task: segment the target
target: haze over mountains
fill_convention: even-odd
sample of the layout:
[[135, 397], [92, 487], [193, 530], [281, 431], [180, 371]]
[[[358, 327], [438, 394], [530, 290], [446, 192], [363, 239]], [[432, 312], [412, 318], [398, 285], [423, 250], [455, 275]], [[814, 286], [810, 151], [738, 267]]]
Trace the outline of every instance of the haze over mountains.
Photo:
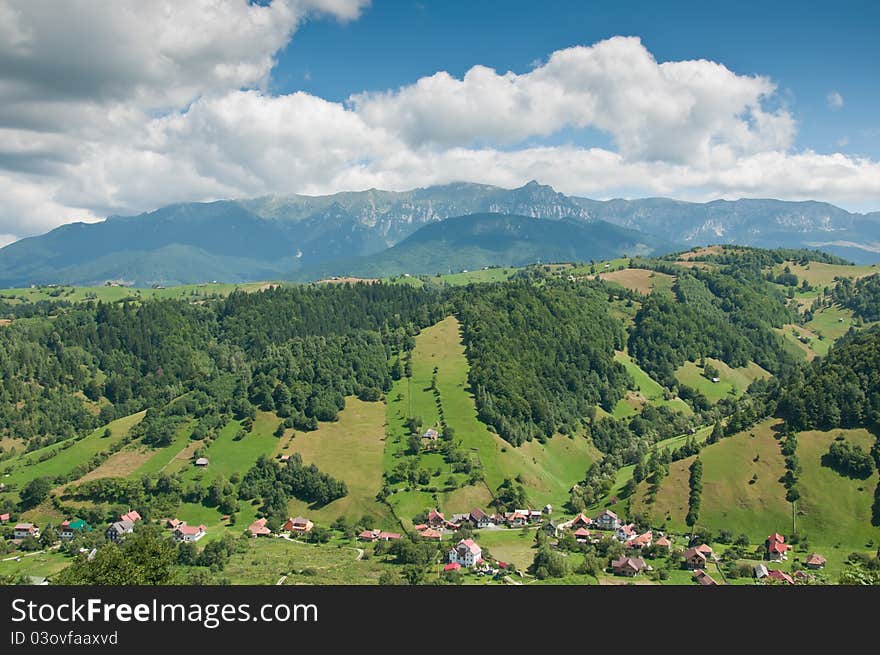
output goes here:
[[55, 283], [92, 285], [115, 279], [139, 286], [210, 281], [240, 282], [268, 279], [314, 279], [332, 274], [381, 276], [402, 273], [421, 274], [491, 265], [520, 265], [541, 261], [605, 258], [627, 254], [655, 254], [713, 243], [734, 243], [767, 247], [817, 247], [858, 262], [880, 262], [880, 213], [854, 214], [827, 203], [748, 200], [690, 203], [660, 198], [600, 201], [568, 196], [532, 181], [522, 187], [510, 190], [481, 184], [459, 183], [401, 192], [371, 190], [314, 197], [301, 195], [172, 205], [134, 217], [112, 216], [100, 223], [64, 225], [42, 236], [27, 238], [0, 249], [0, 287]]

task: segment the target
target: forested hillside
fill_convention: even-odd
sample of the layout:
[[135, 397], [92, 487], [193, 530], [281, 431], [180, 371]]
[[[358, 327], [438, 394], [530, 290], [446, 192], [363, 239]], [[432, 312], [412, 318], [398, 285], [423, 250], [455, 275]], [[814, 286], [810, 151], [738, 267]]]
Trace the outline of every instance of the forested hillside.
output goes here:
[[[298, 512], [317, 520], [316, 543], [331, 529], [346, 535], [356, 528], [410, 531], [438, 506], [450, 515], [480, 507], [499, 512], [549, 503], [565, 514], [611, 508], [634, 522], [663, 530], [716, 530], [729, 523], [751, 538], [789, 516], [788, 503], [804, 503], [806, 531], [831, 541], [823, 522], [832, 521], [845, 540], [869, 539], [879, 512], [875, 434], [880, 420], [880, 332], [872, 319], [877, 275], [868, 267], [856, 267], [821, 253], [712, 246], [667, 257], [535, 266], [511, 271], [331, 284], [264, 286], [222, 294], [127, 294], [116, 300], [92, 290], [32, 290], [35, 303], [21, 293], [7, 294], [0, 309], [0, 513], [49, 524], [75, 514], [93, 523], [112, 521], [133, 506], [150, 522], [167, 515], [206, 525], [218, 546], [180, 556], [196, 568], [225, 557], [226, 537], [261, 517], [273, 531]], [[852, 505], [846, 518], [833, 518], [824, 488]], [[499, 536], [499, 552], [523, 553]]]

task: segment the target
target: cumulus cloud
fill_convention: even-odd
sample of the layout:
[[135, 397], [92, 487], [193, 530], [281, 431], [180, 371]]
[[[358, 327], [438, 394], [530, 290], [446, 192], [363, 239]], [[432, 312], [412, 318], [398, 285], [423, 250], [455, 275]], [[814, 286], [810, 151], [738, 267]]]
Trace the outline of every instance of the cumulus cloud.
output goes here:
[[370, 123], [399, 131], [411, 146], [511, 145], [533, 136], [548, 135], [567, 127], [596, 127], [611, 134], [622, 154], [630, 160], [650, 159], [683, 162], [700, 162], [790, 146], [794, 133], [794, 120], [786, 109], [766, 110], [763, 101], [777, 89], [766, 77], [739, 76], [720, 64], [704, 60], [658, 63], [638, 38], [615, 37], [589, 47], [580, 46], [554, 52], [547, 62], [520, 76], [511, 72], [503, 74], [482, 66], [472, 67], [460, 81], [444, 71], [393, 92], [358, 94], [351, 98], [352, 107]]
[[827, 94], [827, 100], [828, 106], [833, 110], [841, 109], [844, 105], [844, 100], [841, 94], [837, 91], [833, 91]]
[[[275, 56], [309, 15], [317, 12], [354, 21], [367, 4], [361, 0], [276, 0], [265, 7], [238, 0], [154, 3], [118, 2], [99, 7], [84, 0], [48, 8], [37, 3], [0, 1], [0, 194], [0, 241], [40, 233], [60, 223], [149, 210], [172, 202], [291, 193], [324, 193], [373, 187], [399, 190], [462, 179], [513, 187], [535, 178], [566, 193], [605, 197], [638, 193], [702, 200], [717, 197], [764, 196], [819, 199], [858, 204], [880, 195], [880, 163], [867, 159], [792, 149], [797, 124], [768, 77], [740, 75], [718, 63], [705, 60], [658, 62], [637, 38], [618, 38], [554, 52], [524, 73], [500, 72], [476, 64], [459, 79], [442, 71], [395, 90], [355, 94], [342, 104], [300, 92], [275, 97], [266, 91]], [[542, 144], [548, 135], [593, 128], [611, 135], [614, 149]]]

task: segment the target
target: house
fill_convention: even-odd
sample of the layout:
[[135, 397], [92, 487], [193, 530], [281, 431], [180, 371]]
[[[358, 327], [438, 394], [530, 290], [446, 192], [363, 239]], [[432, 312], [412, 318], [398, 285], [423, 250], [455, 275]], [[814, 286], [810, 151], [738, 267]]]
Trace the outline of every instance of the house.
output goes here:
[[434, 540], [439, 542], [442, 538], [441, 533], [436, 530], [432, 528], [426, 528], [419, 533], [419, 536], [424, 539]]
[[186, 525], [186, 522], [182, 520], [175, 518], [170, 519], [166, 519], [165, 526], [170, 529], [173, 530], [177, 528], [182, 525]]
[[577, 542], [583, 543], [587, 542], [590, 538], [591, 534], [586, 528], [580, 527], [573, 533], [575, 538]]
[[629, 540], [625, 545], [626, 548], [649, 548], [653, 542], [653, 535], [651, 531], [648, 531]]
[[657, 548], [663, 549], [664, 550], [669, 551], [671, 547], [671, 542], [666, 536], [662, 536], [656, 540], [653, 545]]
[[628, 557], [624, 556], [612, 562], [611, 565], [612, 571], [617, 575], [621, 575], [629, 577], [637, 576], [646, 570], [652, 570], [641, 557]]
[[755, 578], [759, 580], [764, 578], [768, 576], [769, 572], [767, 568], [764, 564], [759, 564], [754, 567], [753, 572]]
[[58, 534], [61, 539], [71, 539], [75, 537], [77, 533], [81, 533], [85, 531], [90, 531], [91, 527], [82, 519], [76, 519], [63, 521], [59, 527]]
[[124, 521], [128, 521], [133, 524], [142, 519], [141, 515], [136, 511], [132, 510], [127, 513], [120, 516], [120, 520]]
[[770, 534], [765, 541], [765, 546], [767, 550], [767, 556], [770, 561], [782, 561], [787, 559], [787, 551], [791, 549], [790, 545], [785, 544], [785, 537], [777, 533]]
[[528, 521], [528, 516], [525, 512], [518, 510], [507, 513], [505, 516], [505, 521], [509, 527], [521, 527], [527, 525]]
[[554, 537], [558, 537], [562, 528], [560, 527], [564, 524], [558, 524], [552, 520], [548, 520], [543, 524], [542, 528], [545, 533], [550, 536]]
[[453, 514], [451, 519], [449, 522], [459, 527], [466, 522], [470, 522], [469, 514], [465, 513], [456, 513], [458, 514]]
[[474, 508], [469, 514], [469, 519], [475, 528], [485, 528], [492, 525], [490, 518], [484, 511], [478, 508]]
[[593, 524], [593, 520], [582, 513], [579, 513], [578, 515], [568, 521], [563, 522], [559, 524], [559, 529], [562, 530], [569, 529], [576, 530], [580, 528], [590, 528]]
[[248, 533], [253, 537], [263, 537], [271, 535], [271, 530], [266, 526], [267, 522], [267, 518], [261, 518], [254, 521], [247, 529]]
[[450, 562], [443, 568], [444, 572], [457, 571], [458, 571], [462, 568], [460, 564], [457, 562]]
[[357, 537], [358, 541], [373, 542], [379, 538], [380, 530], [366, 530], [360, 533], [359, 533]]
[[290, 460], [290, 456], [289, 454], [285, 454], [280, 457], [280, 461], [284, 463], [288, 462]]
[[697, 569], [694, 573], [693, 578], [698, 584], [705, 586], [716, 586], [719, 584], [707, 573], [701, 569]]
[[194, 465], [198, 467], [205, 467], [209, 465], [209, 459], [206, 457], [200, 457], [195, 460]]
[[594, 521], [596, 527], [602, 530], [617, 530], [620, 526], [620, 522], [618, 516], [613, 511], [606, 509], [599, 514]]
[[474, 568], [482, 559], [482, 548], [471, 539], [462, 539], [448, 553], [448, 559], [449, 563], [456, 562], [462, 566], [470, 568]]
[[518, 510], [526, 513], [529, 523], [540, 523], [543, 519], [542, 510], [530, 509], [527, 510]]
[[127, 534], [133, 532], [134, 526], [134, 522], [127, 520], [121, 520], [111, 524], [107, 529], [105, 533], [106, 538], [111, 541], [116, 542], [122, 539]]
[[817, 553], [812, 553], [806, 560], [804, 563], [804, 566], [810, 569], [816, 570], [823, 569], [826, 563], [826, 559], [821, 555]]
[[19, 523], [14, 526], [13, 533], [13, 539], [23, 539], [29, 536], [36, 538], [38, 538], [40, 534], [39, 529], [33, 523]]
[[706, 563], [711, 555], [711, 550], [707, 553], [699, 547], [690, 547], [684, 553], [684, 559], [685, 567], [693, 570], [705, 568]]
[[432, 441], [436, 441], [439, 437], [439, 432], [431, 427], [430, 429], [426, 430], [422, 437]]
[[303, 534], [311, 531], [314, 526], [313, 522], [303, 517], [299, 516], [294, 518], [289, 518], [287, 522], [284, 524], [283, 529], [285, 531]]
[[11, 520], [10, 518], [10, 514], [8, 513], [3, 513], [5, 514], [0, 514], [0, 524], [9, 522]]
[[443, 514], [435, 508], [428, 513], [426, 520], [426, 523], [429, 527], [437, 529], [442, 529], [446, 526], [447, 522]]
[[398, 540], [402, 538], [402, 535], [398, 533], [392, 532], [381, 531], [378, 536], [378, 540], [385, 541]]
[[795, 584], [794, 580], [791, 576], [786, 573], [782, 571], [776, 570], [770, 570], [767, 575], [767, 579], [772, 580], [776, 582], [783, 582], [791, 585]]
[[174, 539], [179, 542], [192, 543], [196, 542], [206, 534], [207, 529], [205, 525], [194, 526], [190, 526], [183, 524], [185, 525], [180, 525], [174, 530], [173, 535]]
[[617, 540], [625, 543], [635, 538], [637, 535], [634, 524], [628, 524], [626, 525], [620, 525], [615, 531], [615, 537]]

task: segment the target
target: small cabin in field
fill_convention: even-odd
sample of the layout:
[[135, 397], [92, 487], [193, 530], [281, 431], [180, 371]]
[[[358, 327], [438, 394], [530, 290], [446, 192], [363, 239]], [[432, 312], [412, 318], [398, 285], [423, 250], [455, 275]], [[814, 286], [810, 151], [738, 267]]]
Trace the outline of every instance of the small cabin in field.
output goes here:
[[200, 467], [207, 467], [209, 464], [209, 459], [205, 457], [201, 457], [197, 459], [196, 459], [194, 463], [195, 466]]

